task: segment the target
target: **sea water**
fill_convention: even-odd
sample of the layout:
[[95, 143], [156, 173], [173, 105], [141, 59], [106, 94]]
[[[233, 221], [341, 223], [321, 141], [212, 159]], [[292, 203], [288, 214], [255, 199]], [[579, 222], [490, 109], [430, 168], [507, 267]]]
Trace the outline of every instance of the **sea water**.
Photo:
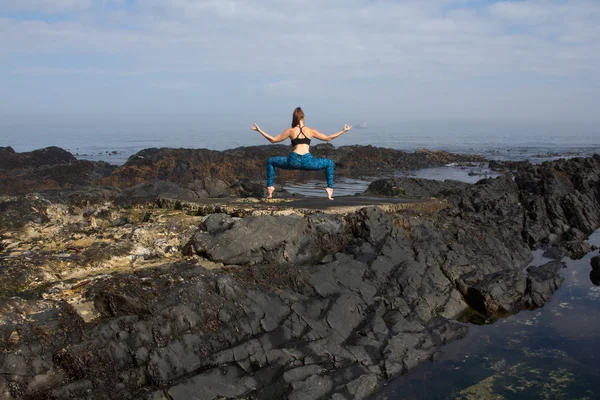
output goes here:
[[[566, 156], [583, 156], [600, 152], [600, 124], [584, 122], [535, 122], [431, 120], [423, 121], [388, 123], [369, 122], [368, 129], [355, 128], [331, 142], [334, 146], [355, 145], [369, 145], [411, 152], [422, 148], [466, 154], [479, 154], [489, 159], [506, 160], [546, 160]], [[136, 122], [111, 121], [107, 117], [106, 121], [91, 121], [68, 119], [7, 121], [0, 119], [0, 146], [10, 146], [18, 152], [29, 151], [49, 146], [56, 146], [66, 149], [81, 159], [106, 161], [115, 165], [121, 165], [132, 155], [145, 148], [204, 148], [214, 150], [224, 150], [244, 146], [267, 145], [267, 141], [259, 134], [249, 129], [250, 122], [229, 123], [212, 127], [175, 118], [157, 121], [143, 120]], [[316, 128], [326, 133], [336, 132], [341, 127], [326, 121]], [[274, 136], [287, 127], [281, 123], [262, 126]]]

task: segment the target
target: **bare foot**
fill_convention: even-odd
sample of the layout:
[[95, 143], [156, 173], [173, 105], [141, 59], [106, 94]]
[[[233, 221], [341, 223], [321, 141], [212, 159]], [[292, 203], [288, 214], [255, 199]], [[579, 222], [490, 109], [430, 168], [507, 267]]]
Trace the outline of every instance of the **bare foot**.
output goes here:
[[268, 186], [270, 187], [267, 187], [268, 194], [266, 198], [267, 199], [272, 199], [272, 196], [275, 189], [273, 186]]
[[328, 197], [329, 200], [333, 200], [333, 189], [328, 187], [328, 188], [325, 189], [327, 193]]

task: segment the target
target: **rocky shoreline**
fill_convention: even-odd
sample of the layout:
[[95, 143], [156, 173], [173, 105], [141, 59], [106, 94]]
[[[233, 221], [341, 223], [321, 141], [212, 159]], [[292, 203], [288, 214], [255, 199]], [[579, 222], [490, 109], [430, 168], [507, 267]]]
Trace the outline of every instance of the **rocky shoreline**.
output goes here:
[[[204, 149], [188, 149], [156, 148], [143, 150], [130, 157], [126, 163], [119, 167], [100, 162], [78, 160], [70, 153], [55, 146], [26, 153], [16, 153], [11, 147], [0, 147], [0, 195], [55, 189], [71, 189], [83, 186], [100, 186], [124, 189], [144, 185], [152, 187], [155, 181], [177, 183], [179, 197], [185, 196], [190, 199], [230, 196], [243, 197], [261, 197], [265, 180], [265, 161], [268, 157], [286, 155], [290, 152], [289, 146], [279, 145], [269, 145], [238, 148], [224, 151], [216, 151]], [[411, 153], [370, 146], [344, 146], [337, 148], [329, 144], [314, 145], [311, 151], [316, 157], [327, 157], [336, 161], [336, 175], [349, 177], [364, 176], [377, 176], [385, 172], [412, 170], [445, 165], [451, 163], [473, 163], [486, 161], [482, 157], [475, 155], [458, 155], [440, 151], [421, 150]], [[307, 177], [320, 176], [321, 172], [297, 171], [279, 171], [280, 179], [299, 174]]]
[[[412, 371], [421, 364], [438, 357], [445, 343], [465, 336], [468, 325], [458, 322], [473, 314], [488, 320], [544, 305], [563, 282], [558, 272], [563, 255], [579, 257], [591, 250], [584, 239], [600, 225], [600, 156], [548, 162], [536, 166], [528, 163], [494, 165], [509, 172], [498, 178], [482, 180], [475, 184], [407, 178], [375, 180], [364, 194], [327, 203], [281, 194], [276, 202], [261, 202], [264, 157], [288, 150], [276, 145], [219, 152], [179, 149], [150, 149], [139, 153], [121, 167], [73, 160], [62, 149], [52, 148], [20, 155], [0, 148], [0, 278], [0, 398], [103, 399], [224, 399], [228, 398], [349, 399], [367, 398], [389, 378]], [[336, 149], [318, 146], [317, 150], [337, 160], [339, 174], [351, 176], [364, 164], [385, 166], [389, 170], [481, 161], [472, 157], [422, 151], [411, 154], [360, 146]], [[531, 260], [531, 248], [548, 246], [556, 261], [524, 270]]]

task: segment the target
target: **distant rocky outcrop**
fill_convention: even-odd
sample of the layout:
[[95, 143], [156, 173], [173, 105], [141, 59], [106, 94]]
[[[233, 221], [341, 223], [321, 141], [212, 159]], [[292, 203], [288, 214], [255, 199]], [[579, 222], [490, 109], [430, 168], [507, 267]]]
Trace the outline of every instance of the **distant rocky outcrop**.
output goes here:
[[78, 161], [70, 152], [54, 146], [29, 152], [17, 153], [10, 147], [0, 147], [0, 169], [11, 170], [19, 168], [49, 166], [69, 164]]
[[71, 153], [57, 147], [50, 147], [30, 152], [16, 153], [11, 147], [0, 147], [0, 195], [26, 193], [34, 191], [53, 189], [71, 189], [81, 186], [93, 184], [110, 175], [116, 167], [104, 162], [94, 162], [76, 159]]

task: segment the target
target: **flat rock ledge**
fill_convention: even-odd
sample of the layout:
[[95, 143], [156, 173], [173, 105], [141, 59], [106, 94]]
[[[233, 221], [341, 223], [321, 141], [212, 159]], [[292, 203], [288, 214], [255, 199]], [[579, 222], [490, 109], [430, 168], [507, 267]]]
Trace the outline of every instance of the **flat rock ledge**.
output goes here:
[[[273, 202], [220, 200], [192, 202], [178, 196], [163, 196], [146, 205], [123, 205], [110, 193], [96, 201], [81, 194], [6, 196], [0, 199], [0, 371], [0, 399], [104, 399], [367, 399], [389, 378], [412, 371], [426, 361], [437, 359], [445, 343], [464, 337], [468, 325], [458, 321], [474, 311], [487, 320], [544, 305], [563, 281], [558, 273], [561, 256], [585, 251], [585, 238], [600, 225], [600, 156], [525, 166], [509, 175], [472, 184], [404, 179], [375, 181], [365, 194], [340, 203], [309, 199]], [[555, 246], [556, 261], [540, 266], [529, 266], [532, 246]]]

